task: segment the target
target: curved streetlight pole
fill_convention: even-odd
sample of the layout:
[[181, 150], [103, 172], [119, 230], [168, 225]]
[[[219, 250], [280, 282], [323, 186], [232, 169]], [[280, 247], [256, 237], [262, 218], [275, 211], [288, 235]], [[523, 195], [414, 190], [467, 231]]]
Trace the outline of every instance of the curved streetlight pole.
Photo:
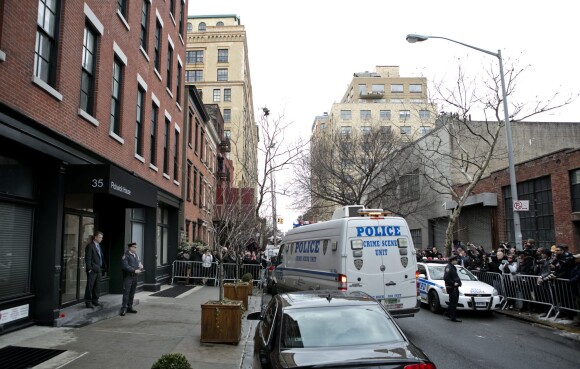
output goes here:
[[467, 44], [451, 39], [445, 37], [435, 36], [430, 36], [415, 34], [408, 34], [405, 39], [410, 43], [420, 42], [425, 41], [431, 38], [443, 39], [493, 56], [499, 59], [499, 64], [502, 92], [507, 149], [508, 153], [508, 161], [510, 185], [512, 200], [512, 209], [514, 221], [514, 232], [516, 247], [520, 251], [522, 248], [522, 236], [520, 222], [519, 212], [514, 210], [513, 203], [518, 200], [517, 185], [515, 173], [515, 169], [513, 156], [512, 133], [508, 109], [507, 96], [501, 51], [500, 50], [496, 53]]

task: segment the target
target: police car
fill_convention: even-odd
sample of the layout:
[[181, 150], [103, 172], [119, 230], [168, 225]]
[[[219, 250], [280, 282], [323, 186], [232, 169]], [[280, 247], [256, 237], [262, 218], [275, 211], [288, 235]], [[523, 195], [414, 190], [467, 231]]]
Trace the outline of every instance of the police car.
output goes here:
[[[463, 284], [459, 289], [459, 298], [457, 310], [461, 310], [484, 311], [490, 313], [499, 308], [501, 304], [502, 298], [494, 287], [478, 280], [475, 276], [466, 269], [460, 266], [456, 266], [458, 274]], [[418, 270], [419, 276], [417, 286], [421, 302], [427, 304], [433, 313], [440, 313], [443, 309], [448, 307], [449, 300], [449, 296], [446, 291], [444, 280], [445, 267], [448, 263], [418, 263]]]

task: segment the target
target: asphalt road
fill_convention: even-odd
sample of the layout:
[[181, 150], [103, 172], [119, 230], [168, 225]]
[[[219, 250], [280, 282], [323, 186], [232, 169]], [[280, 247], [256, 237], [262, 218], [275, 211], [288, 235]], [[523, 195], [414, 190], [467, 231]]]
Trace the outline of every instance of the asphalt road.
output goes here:
[[397, 322], [407, 336], [433, 360], [439, 369], [458, 369], [462, 368], [477, 369], [541, 369], [552, 368], [565, 369], [580, 368], [580, 341], [568, 338], [564, 332], [518, 320], [496, 313], [490, 316], [467, 313], [459, 315], [463, 323], [452, 323], [445, 316], [432, 313], [424, 306], [416, 317], [397, 319]]

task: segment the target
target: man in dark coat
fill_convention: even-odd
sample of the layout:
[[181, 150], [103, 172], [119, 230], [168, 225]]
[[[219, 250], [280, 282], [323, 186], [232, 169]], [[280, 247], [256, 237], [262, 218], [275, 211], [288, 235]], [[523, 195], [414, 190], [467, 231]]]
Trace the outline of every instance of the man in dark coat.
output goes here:
[[459, 297], [459, 288], [462, 284], [457, 272], [456, 266], [458, 262], [458, 256], [456, 255], [449, 258], [449, 262], [445, 268], [444, 279], [445, 284], [447, 292], [449, 295], [449, 303], [447, 311], [445, 315], [449, 317], [451, 321], [456, 322], [460, 322], [462, 321], [456, 318], [456, 309]]
[[93, 240], [85, 247], [85, 269], [87, 276], [87, 280], [84, 297], [85, 303], [87, 308], [92, 308], [101, 304], [98, 301], [100, 293], [100, 280], [101, 274], [105, 267], [104, 258], [100, 245], [103, 238], [103, 232], [98, 231], [93, 234]]
[[138, 245], [134, 242], [128, 244], [128, 249], [122, 257], [123, 287], [122, 309], [120, 315], [124, 317], [127, 312], [132, 313], [138, 313], [133, 307], [134, 294], [135, 294], [138, 276], [142, 271], [142, 265], [136, 252], [137, 246]]

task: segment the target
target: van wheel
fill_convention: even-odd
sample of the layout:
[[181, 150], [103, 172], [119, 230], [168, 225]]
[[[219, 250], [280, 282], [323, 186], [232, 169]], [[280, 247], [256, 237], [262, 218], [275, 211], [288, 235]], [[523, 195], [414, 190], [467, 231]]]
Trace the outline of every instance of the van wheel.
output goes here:
[[432, 291], [431, 291], [428, 296], [428, 302], [431, 312], [438, 314], [441, 313], [442, 309], [440, 303], [439, 298], [436, 292]]

